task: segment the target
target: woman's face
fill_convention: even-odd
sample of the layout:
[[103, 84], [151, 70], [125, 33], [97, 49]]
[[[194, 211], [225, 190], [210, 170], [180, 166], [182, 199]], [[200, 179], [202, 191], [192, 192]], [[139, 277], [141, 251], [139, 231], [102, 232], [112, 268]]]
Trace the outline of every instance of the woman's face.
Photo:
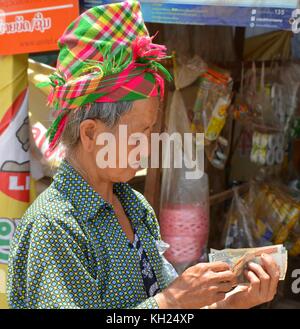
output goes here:
[[[96, 145], [92, 152], [95, 160], [95, 164], [99, 169], [99, 174], [103, 179], [114, 182], [126, 182], [133, 178], [138, 170], [141, 169], [141, 160], [147, 159], [150, 154], [150, 143], [151, 133], [157, 120], [159, 107], [159, 101], [158, 97], [153, 97], [148, 99], [135, 101], [131, 110], [122, 115], [117, 125], [111, 129], [104, 126], [102, 122], [96, 120]], [[99, 168], [102, 166], [109, 164], [107, 168]]]

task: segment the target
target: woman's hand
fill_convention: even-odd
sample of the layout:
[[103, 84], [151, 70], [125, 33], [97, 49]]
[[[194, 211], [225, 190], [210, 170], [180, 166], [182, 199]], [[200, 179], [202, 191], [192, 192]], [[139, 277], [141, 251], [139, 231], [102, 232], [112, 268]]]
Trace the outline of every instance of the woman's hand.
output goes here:
[[236, 293], [231, 294], [222, 301], [216, 304], [213, 308], [249, 308], [268, 302], [272, 300], [276, 294], [279, 280], [280, 273], [279, 268], [276, 263], [271, 256], [266, 254], [261, 256], [262, 261], [261, 266], [257, 264], [253, 263], [248, 263], [248, 269], [245, 273], [246, 278], [249, 280], [250, 284], [249, 286], [238, 286], [236, 289]]
[[217, 262], [213, 263], [208, 263], [198, 264], [188, 269], [173, 282], [170, 286], [155, 296], [155, 298], [160, 308], [164, 309], [171, 308], [177, 308], [181, 309], [188, 308], [192, 309], [199, 308], [212, 304], [224, 299], [226, 292], [230, 291], [236, 284], [236, 278], [228, 264], [221, 262]]

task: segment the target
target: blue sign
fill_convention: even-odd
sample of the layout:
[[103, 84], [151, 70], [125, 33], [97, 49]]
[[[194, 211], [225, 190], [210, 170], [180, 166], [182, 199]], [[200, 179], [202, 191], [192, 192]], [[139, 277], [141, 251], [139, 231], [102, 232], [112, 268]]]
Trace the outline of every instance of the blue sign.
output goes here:
[[[223, 25], [249, 27], [260, 27], [280, 29], [291, 30], [291, 25], [290, 21], [294, 11], [297, 7], [298, 0], [221, 0], [188, 0], [184, 1], [180, 0], [141, 0], [143, 15], [146, 22], [177, 24], [208, 25]], [[100, 0], [84, 0], [84, 4], [85, 8], [90, 8], [97, 5], [118, 2], [121, 0], [114, 1]]]

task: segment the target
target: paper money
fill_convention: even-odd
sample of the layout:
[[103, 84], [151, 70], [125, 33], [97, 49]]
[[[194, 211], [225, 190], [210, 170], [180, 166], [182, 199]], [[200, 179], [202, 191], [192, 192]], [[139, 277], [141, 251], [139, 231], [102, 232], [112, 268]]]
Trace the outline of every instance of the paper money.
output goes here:
[[247, 265], [250, 261], [256, 263], [261, 264], [261, 260], [260, 256], [263, 254], [270, 254], [278, 265], [280, 269], [280, 280], [284, 280], [286, 275], [288, 259], [288, 254], [286, 248], [282, 245], [275, 245], [273, 246], [262, 247], [256, 248], [234, 249], [229, 249], [219, 250], [211, 249], [209, 256], [209, 262], [214, 262], [221, 261], [226, 263], [230, 265], [232, 271], [235, 273], [238, 278], [239, 283], [247, 283], [247, 281], [243, 275], [243, 270], [246, 269]]

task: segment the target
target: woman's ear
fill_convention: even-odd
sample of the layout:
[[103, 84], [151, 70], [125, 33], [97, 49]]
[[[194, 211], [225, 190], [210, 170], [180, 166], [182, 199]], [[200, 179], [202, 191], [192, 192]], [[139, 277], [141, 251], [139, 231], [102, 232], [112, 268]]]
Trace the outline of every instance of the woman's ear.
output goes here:
[[89, 152], [93, 151], [96, 145], [96, 140], [99, 133], [99, 129], [97, 129], [97, 125], [99, 124], [96, 120], [88, 119], [83, 121], [80, 125], [80, 139], [83, 147], [85, 151]]

